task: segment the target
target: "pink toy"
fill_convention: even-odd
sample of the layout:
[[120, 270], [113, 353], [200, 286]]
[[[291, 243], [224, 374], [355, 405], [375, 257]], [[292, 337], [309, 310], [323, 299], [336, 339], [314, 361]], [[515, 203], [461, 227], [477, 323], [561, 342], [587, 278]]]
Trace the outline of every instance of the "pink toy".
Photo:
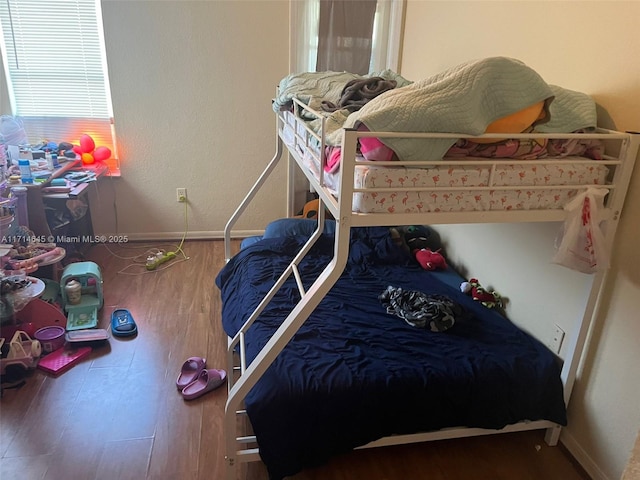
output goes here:
[[15, 261], [10, 262], [13, 269], [23, 269], [27, 270], [26, 274], [36, 270], [37, 271], [38, 263], [47, 259], [48, 257], [60, 255], [62, 253], [62, 249], [60, 247], [56, 247], [49, 251], [31, 258], [25, 260], [21, 260]]
[[446, 269], [447, 265], [445, 258], [439, 253], [439, 250], [434, 252], [427, 248], [422, 248], [424, 249], [414, 250], [414, 256], [423, 269], [427, 270]]

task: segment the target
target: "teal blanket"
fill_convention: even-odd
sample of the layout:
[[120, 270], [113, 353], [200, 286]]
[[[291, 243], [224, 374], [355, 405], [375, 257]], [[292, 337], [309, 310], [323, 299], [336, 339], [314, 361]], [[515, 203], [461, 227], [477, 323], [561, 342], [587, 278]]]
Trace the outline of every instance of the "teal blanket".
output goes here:
[[597, 125], [597, 113], [595, 101], [589, 95], [579, 92], [566, 89], [555, 85], [550, 85], [554, 96], [553, 102], [549, 105], [549, 121], [543, 124], [537, 125], [535, 131], [543, 133], [567, 133], [582, 130], [594, 129]]
[[[482, 135], [489, 124], [498, 119], [517, 112], [540, 101], [550, 102], [553, 97], [552, 89], [534, 70], [517, 60], [504, 57], [493, 57], [462, 64], [426, 79], [381, 95], [347, 118], [343, 126], [349, 128], [364, 124], [370, 131], [387, 131], [457, 133], [472, 135]], [[440, 160], [456, 139], [440, 139], [418, 140], [395, 138], [380, 139], [394, 151], [400, 160]], [[340, 132], [334, 130], [329, 143], [338, 144]]]

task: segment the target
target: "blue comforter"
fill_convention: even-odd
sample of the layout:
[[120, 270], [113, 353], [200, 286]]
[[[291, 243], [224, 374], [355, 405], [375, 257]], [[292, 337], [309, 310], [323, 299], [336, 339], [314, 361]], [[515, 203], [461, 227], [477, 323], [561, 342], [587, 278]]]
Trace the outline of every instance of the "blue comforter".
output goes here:
[[[260, 454], [272, 478], [279, 479], [384, 436], [459, 426], [498, 429], [518, 421], [544, 419], [567, 424], [559, 368], [553, 353], [497, 312], [486, 308], [438, 278], [439, 273], [424, 271], [392, 243], [385, 228], [353, 228], [350, 259], [342, 277], [246, 397], [246, 408], [260, 447]], [[234, 335], [305, 240], [304, 236], [264, 239], [244, 249], [226, 265], [216, 278], [223, 299], [222, 319], [225, 332]], [[453, 327], [442, 333], [413, 327], [396, 316], [388, 314], [377, 296], [389, 285], [450, 297], [462, 310]], [[294, 281], [290, 280], [247, 334], [248, 359], [253, 359], [288, 313], [298, 293]], [[332, 257], [332, 239], [324, 236], [301, 264], [302, 275], [311, 282]]]

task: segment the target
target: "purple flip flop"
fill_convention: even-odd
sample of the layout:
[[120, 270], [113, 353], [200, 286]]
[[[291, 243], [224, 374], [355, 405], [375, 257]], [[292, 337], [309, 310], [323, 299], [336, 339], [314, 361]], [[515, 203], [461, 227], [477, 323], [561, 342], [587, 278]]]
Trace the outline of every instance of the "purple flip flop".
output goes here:
[[181, 390], [196, 380], [205, 368], [206, 363], [206, 359], [199, 357], [191, 357], [186, 360], [182, 366], [181, 371], [177, 379], [176, 384], [177, 388]]
[[225, 370], [211, 369], [203, 369], [197, 379], [188, 385], [182, 390], [182, 394], [185, 400], [191, 400], [199, 397], [210, 391], [211, 391], [219, 387], [225, 382], [227, 375]]

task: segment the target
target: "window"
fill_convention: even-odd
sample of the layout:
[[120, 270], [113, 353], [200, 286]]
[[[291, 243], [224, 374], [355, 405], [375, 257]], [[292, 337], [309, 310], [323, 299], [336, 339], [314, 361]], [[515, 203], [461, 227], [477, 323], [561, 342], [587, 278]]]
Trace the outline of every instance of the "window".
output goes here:
[[[361, 4], [372, 3], [368, 1], [352, 2], [342, 0], [291, 0], [291, 37], [295, 40], [291, 43], [290, 66], [292, 72], [315, 71], [318, 64], [319, 32], [321, 21], [321, 11], [333, 8], [341, 8], [341, 2], [350, 8], [354, 4]], [[377, 72], [388, 68], [398, 72], [402, 22], [404, 11], [404, 0], [378, 0], [375, 4], [375, 13], [373, 19], [373, 30], [369, 40], [371, 49], [368, 68], [368, 72]], [[362, 70], [354, 64], [351, 68], [336, 68], [340, 70], [345, 69], [349, 71]], [[336, 30], [329, 35], [337, 35]], [[351, 30], [347, 26], [347, 34]], [[350, 41], [348, 38], [341, 41]]]
[[111, 100], [106, 62], [100, 0], [0, 0], [0, 45], [12, 114], [21, 118], [30, 141], [36, 143], [44, 139], [59, 143], [65, 141], [77, 144], [81, 135], [86, 133], [92, 136], [97, 146], [108, 146], [112, 152], [112, 158], [108, 162], [112, 174], [119, 173]]

